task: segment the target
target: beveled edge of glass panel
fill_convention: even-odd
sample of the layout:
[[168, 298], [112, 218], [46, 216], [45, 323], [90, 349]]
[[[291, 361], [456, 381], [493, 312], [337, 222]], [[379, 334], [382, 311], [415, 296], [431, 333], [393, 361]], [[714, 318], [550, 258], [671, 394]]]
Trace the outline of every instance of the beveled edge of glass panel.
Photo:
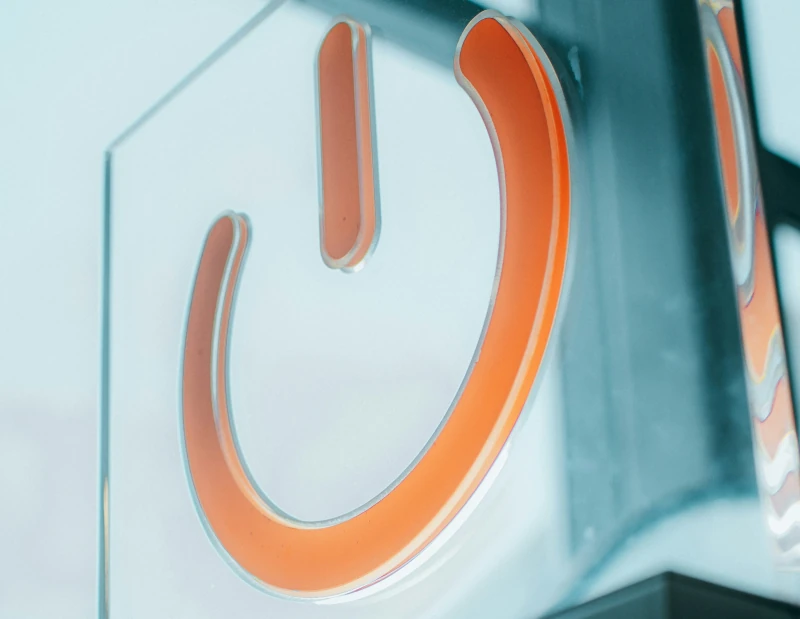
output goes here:
[[110, 567], [110, 467], [109, 458], [110, 420], [111, 253], [111, 228], [113, 212], [113, 177], [115, 152], [205, 73], [232, 50], [287, 0], [268, 0], [267, 4], [251, 16], [249, 20], [224, 41], [114, 139], [109, 143], [104, 152], [103, 175], [103, 230], [101, 296], [101, 342], [100, 399], [98, 431], [99, 452], [98, 475], [98, 535], [97, 558], [97, 619], [108, 619], [110, 615], [109, 571]]

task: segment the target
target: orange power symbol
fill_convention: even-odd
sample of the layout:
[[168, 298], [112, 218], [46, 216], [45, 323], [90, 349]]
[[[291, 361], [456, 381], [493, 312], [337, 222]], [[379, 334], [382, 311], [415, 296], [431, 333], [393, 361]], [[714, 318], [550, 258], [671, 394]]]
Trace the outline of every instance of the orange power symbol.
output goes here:
[[[354, 591], [402, 570], [454, 521], [489, 474], [522, 411], [552, 333], [564, 279], [570, 224], [570, 172], [566, 110], [555, 72], [532, 34], [522, 25], [493, 11], [479, 14], [463, 32], [455, 56], [455, 78], [479, 109], [493, 144], [499, 180], [502, 234], [495, 297], [487, 315], [480, 351], [447, 418], [413, 468], [372, 505], [351, 517], [316, 523], [299, 522], [281, 511], [254, 487], [237, 446], [227, 385], [227, 356], [234, 292], [240, 278], [251, 226], [246, 216], [228, 212], [214, 223], [206, 239], [195, 280], [186, 331], [182, 374], [183, 432], [186, 459], [198, 510], [212, 539], [248, 580], [281, 595], [321, 598]], [[380, 222], [371, 83], [369, 27], [344, 17], [336, 21], [323, 40], [318, 55], [320, 194], [320, 242], [322, 258], [330, 268], [357, 271], [377, 245]]]

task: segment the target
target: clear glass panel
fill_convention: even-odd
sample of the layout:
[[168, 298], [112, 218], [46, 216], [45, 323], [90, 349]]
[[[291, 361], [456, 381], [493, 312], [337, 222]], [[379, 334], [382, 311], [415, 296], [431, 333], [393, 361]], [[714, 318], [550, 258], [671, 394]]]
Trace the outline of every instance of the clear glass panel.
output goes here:
[[[230, 355], [231, 404], [244, 457], [262, 489], [285, 512], [304, 521], [336, 518], [371, 500], [399, 476], [424, 446], [454, 399], [480, 336], [492, 289], [499, 240], [499, 198], [491, 146], [477, 111], [445, 71], [380, 40], [374, 46], [376, 115], [380, 154], [381, 229], [379, 247], [359, 272], [349, 276], [326, 266], [320, 255], [319, 239], [314, 74], [315, 54], [332, 18], [302, 5], [285, 6], [115, 154], [114, 194], [126, 200], [115, 213], [118, 252], [142, 252], [138, 261], [118, 265], [132, 270], [139, 284], [120, 290], [115, 322], [121, 330], [114, 343], [123, 350], [147, 344], [157, 350], [168, 332], [180, 346], [189, 292], [203, 240], [216, 217], [228, 209], [247, 213], [253, 235], [237, 300]], [[164, 411], [148, 407], [149, 415], [172, 417], [175, 357], [165, 356], [162, 368], [148, 354], [117, 370], [126, 375], [162, 375]], [[138, 304], [155, 294], [175, 310], [170, 323], [160, 307], [148, 320]], [[118, 389], [126, 406], [138, 406]], [[135, 247], [146, 237], [150, 249]], [[176, 271], [178, 255], [185, 271]]]
[[[223, 456], [245, 462], [237, 483], [251, 486], [276, 519], [302, 530], [331, 528], [366, 514], [433, 449], [479, 363], [510, 250], [509, 184], [498, 181], [497, 144], [451, 68], [459, 35], [477, 10], [455, 1], [440, 2], [436, 15], [402, 14], [412, 26], [402, 37], [368, 9], [352, 18], [372, 25], [372, 111], [358, 116], [364, 93], [356, 85], [352, 102], [359, 128], [349, 137], [360, 166], [353, 182], [362, 205], [346, 215], [366, 222], [365, 178], [376, 181], [374, 251], [355, 261], [362, 238], [348, 237], [340, 271], [322, 258], [326, 229], [320, 223], [320, 179], [327, 164], [314, 67], [335, 13], [293, 1], [272, 4], [233, 41], [112, 146], [109, 157], [109, 277], [107, 579], [110, 617], [524, 617], [591, 596], [668, 568], [771, 596], [793, 597], [795, 577], [777, 572], [758, 493], [735, 299], [720, 204], [701, 227], [694, 215], [697, 202], [682, 181], [682, 133], [671, 124], [636, 118], [582, 86], [591, 82], [576, 47], [554, 46], [549, 55], [523, 36], [520, 48], [538, 57], [564, 120], [572, 202], [567, 277], [545, 359], [533, 382], [507, 391], [528, 398], [520, 422], [452, 520], [404, 569], [372, 574], [372, 586], [327, 599], [299, 600], [255, 577], [219, 539], [248, 532], [213, 530], [193, 492], [183, 412], [188, 393], [181, 381], [195, 354], [212, 358], [202, 379], [211, 385], [217, 433], [234, 428]], [[231, 236], [221, 255], [219, 299], [236, 299], [230, 317], [221, 300], [211, 316], [216, 338], [207, 347], [190, 348], [193, 294], [202, 294], [203, 246], [212, 254], [217, 232]], [[369, 176], [363, 127], [372, 122], [375, 174]], [[659, 97], [651, 111], [672, 118], [668, 97]], [[359, 30], [353, 27], [353, 59], [361, 58]], [[512, 174], [513, 153], [505, 151], [501, 173]], [[605, 118], [620, 123], [613, 140]], [[354, 84], [366, 75], [354, 60]], [[607, 92], [625, 92], [611, 81]], [[262, 556], [284, 552], [269, 546]]]

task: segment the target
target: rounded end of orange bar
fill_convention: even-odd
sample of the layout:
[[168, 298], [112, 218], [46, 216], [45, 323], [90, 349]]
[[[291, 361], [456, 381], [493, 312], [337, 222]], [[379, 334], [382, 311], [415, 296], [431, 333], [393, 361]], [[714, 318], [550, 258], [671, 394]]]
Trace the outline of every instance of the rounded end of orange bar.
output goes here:
[[320, 47], [317, 60], [318, 86], [320, 174], [320, 222], [321, 252], [324, 262], [331, 268], [349, 271], [358, 270], [377, 242], [379, 216], [373, 131], [373, 103], [370, 64], [370, 32], [368, 27], [348, 18], [339, 18], [329, 30]]

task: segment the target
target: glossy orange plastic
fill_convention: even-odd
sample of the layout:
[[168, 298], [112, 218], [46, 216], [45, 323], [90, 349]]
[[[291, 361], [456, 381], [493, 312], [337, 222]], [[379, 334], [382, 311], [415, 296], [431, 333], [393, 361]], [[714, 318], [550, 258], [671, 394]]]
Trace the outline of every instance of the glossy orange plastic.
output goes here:
[[[489, 313], [479, 354], [460, 396], [432, 444], [406, 476], [374, 505], [350, 518], [321, 527], [288, 520], [262, 499], [251, 485], [238, 458], [230, 430], [226, 378], [227, 339], [235, 289], [249, 235], [247, 219], [233, 213], [215, 221], [203, 248], [190, 306], [183, 361], [183, 420], [187, 461], [196, 497], [210, 534], [244, 571], [268, 588], [287, 595], [323, 597], [351, 591], [385, 577], [411, 560], [451, 523], [487, 475], [507, 441], [521, 413], [541, 365], [553, 328], [563, 284], [568, 245], [570, 212], [570, 176], [564, 120], [550, 80], [521, 26], [494, 14], [482, 14], [467, 27], [456, 55], [456, 77], [479, 107], [494, 143], [501, 189], [503, 231], [495, 298]], [[324, 242], [336, 254], [346, 251], [356, 232], [344, 226]], [[337, 186], [345, 196], [356, 192], [351, 178]], [[342, 174], [352, 172], [352, 147]], [[216, 372], [218, 389], [212, 389], [211, 373]], [[350, 37], [344, 28], [334, 36]]]

